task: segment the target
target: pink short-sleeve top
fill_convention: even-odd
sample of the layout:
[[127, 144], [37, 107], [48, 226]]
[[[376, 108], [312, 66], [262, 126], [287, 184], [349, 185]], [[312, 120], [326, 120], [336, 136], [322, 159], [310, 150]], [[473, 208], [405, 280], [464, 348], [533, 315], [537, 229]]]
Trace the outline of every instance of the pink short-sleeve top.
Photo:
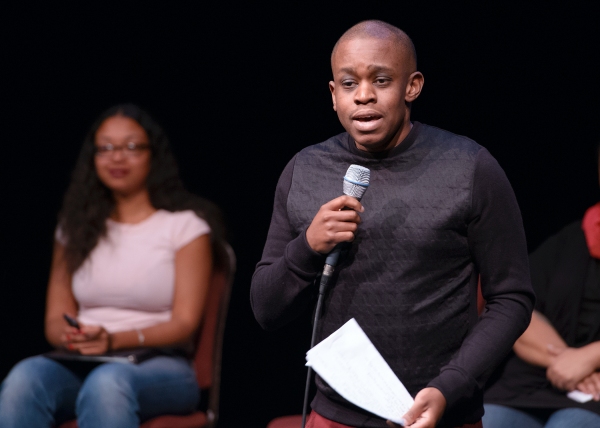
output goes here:
[[198, 237], [210, 232], [209, 225], [192, 211], [171, 212], [163, 210], [159, 210], [143, 221], [135, 224], [128, 224], [107, 220], [107, 235], [101, 239], [82, 265], [72, 276], [72, 289], [79, 306], [78, 319], [85, 324], [103, 326], [109, 333], [144, 328], [170, 320], [175, 282], [175, 255], [177, 251]]

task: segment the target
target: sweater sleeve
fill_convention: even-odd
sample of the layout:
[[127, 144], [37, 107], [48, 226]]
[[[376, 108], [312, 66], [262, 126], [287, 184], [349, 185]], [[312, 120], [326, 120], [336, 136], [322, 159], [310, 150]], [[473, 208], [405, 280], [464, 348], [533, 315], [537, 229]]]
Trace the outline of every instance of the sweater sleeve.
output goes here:
[[441, 368], [439, 375], [427, 385], [439, 389], [446, 399], [448, 409], [465, 399], [470, 399], [479, 394], [492, 371], [508, 353], [516, 340], [525, 330], [529, 324], [535, 299], [530, 279], [526, 243], [520, 212], [514, 193], [504, 172], [487, 150], [482, 149], [477, 153], [472, 189], [472, 206], [467, 229], [470, 252], [480, 275], [482, 294], [486, 301], [485, 311], [464, 340], [461, 347], [447, 365]]
[[314, 289], [311, 285], [322, 269], [325, 257], [311, 249], [307, 242], [305, 230], [298, 234], [290, 224], [287, 212], [287, 201], [292, 181], [294, 167], [296, 156], [288, 164], [281, 175], [276, 190], [273, 212], [270, 226], [262, 257], [255, 270], [252, 280], [250, 295], [252, 308], [256, 319], [264, 329], [273, 329], [281, 327], [295, 318], [303, 311], [312, 300]]

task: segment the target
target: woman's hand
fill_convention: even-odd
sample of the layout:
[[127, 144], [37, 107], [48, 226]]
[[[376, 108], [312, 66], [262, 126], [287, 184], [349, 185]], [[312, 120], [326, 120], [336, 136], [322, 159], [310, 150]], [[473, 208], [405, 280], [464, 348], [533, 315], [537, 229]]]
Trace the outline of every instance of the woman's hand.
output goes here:
[[577, 389], [585, 393], [589, 394], [593, 396], [594, 401], [600, 401], [600, 372], [595, 372], [585, 378], [577, 384]]
[[78, 352], [84, 355], [94, 355], [103, 354], [111, 349], [111, 336], [102, 326], [92, 326], [82, 325], [80, 329], [77, 329], [73, 327], [66, 327], [61, 339], [67, 349]]
[[558, 389], [569, 391], [576, 389], [577, 385], [596, 371], [597, 365], [598, 355], [596, 355], [596, 346], [592, 344], [579, 348], [574, 348], [568, 347], [563, 349], [548, 345], [548, 351], [552, 356], [552, 360], [547, 369], [547, 379]]
[[68, 325], [63, 327], [63, 331], [60, 335], [59, 338], [59, 342], [62, 347], [69, 349], [69, 345], [71, 342], [71, 338], [81, 333], [80, 329]]

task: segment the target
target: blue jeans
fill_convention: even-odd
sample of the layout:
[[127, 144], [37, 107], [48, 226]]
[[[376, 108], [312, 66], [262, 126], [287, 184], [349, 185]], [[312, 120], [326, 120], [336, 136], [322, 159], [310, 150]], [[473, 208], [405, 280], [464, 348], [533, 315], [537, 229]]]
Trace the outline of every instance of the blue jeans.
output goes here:
[[141, 421], [163, 414], [187, 414], [195, 410], [199, 400], [199, 390], [193, 369], [188, 361], [182, 358], [161, 356], [147, 360], [139, 364], [105, 363], [91, 369], [71, 369], [51, 359], [41, 356], [34, 356], [19, 362], [6, 377], [0, 389], [0, 428], [50, 427], [76, 417], [80, 428], [109, 427], [114, 428], [138, 428]]
[[574, 427], [600, 428], [600, 415], [584, 409], [576, 408], [566, 408], [554, 411], [550, 415], [547, 419], [532, 415], [526, 412], [510, 407], [492, 404], [484, 404], [485, 413], [482, 419], [484, 428], [566, 428]]

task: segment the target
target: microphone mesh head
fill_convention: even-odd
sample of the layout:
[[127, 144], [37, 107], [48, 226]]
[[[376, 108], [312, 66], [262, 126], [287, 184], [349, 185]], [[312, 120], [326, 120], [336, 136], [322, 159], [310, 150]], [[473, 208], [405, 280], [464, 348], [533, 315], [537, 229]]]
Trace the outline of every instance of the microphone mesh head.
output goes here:
[[370, 180], [370, 170], [367, 168], [353, 164], [348, 169], [343, 181], [343, 193], [346, 195], [352, 196], [360, 200], [368, 188]]

